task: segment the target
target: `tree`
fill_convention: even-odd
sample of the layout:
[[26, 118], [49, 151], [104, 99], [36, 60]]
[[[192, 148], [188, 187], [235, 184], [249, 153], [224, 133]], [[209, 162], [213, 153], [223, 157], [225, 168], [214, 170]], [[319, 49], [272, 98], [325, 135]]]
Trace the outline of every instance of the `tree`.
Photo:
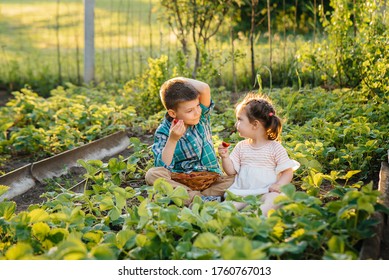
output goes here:
[[193, 68], [192, 77], [195, 78], [199, 67], [201, 66], [201, 53], [205, 48], [210, 39], [217, 33], [220, 27], [231, 10], [232, 4], [234, 2], [241, 2], [238, 0], [161, 0], [161, 4], [166, 10], [166, 16], [169, 26], [177, 37], [181, 44], [183, 53], [187, 58], [189, 55], [189, 47], [188, 49], [189, 36], [191, 36], [195, 49], [194, 67]]

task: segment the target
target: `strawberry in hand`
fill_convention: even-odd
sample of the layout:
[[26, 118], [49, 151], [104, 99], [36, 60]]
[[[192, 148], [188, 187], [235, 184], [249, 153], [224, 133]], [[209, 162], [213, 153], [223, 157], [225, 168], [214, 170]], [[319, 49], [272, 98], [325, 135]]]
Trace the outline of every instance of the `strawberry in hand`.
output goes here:
[[184, 134], [186, 130], [186, 129], [185, 125], [183, 121], [179, 119], [173, 119], [171, 123], [169, 134], [169, 138], [173, 139], [176, 141], [178, 141]]
[[227, 146], [228, 148], [231, 144], [223, 141], [222, 144], [222, 146], [227, 148]]
[[223, 141], [222, 142], [219, 146], [218, 149], [219, 154], [222, 159], [227, 158], [229, 155], [228, 148], [230, 145], [231, 144]]

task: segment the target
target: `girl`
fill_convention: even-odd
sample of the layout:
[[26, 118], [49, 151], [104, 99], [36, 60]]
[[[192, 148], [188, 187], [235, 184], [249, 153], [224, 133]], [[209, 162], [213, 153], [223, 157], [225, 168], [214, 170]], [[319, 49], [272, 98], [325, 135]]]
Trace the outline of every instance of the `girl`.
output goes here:
[[[255, 195], [261, 195], [261, 201], [263, 202], [261, 206], [262, 214], [266, 217], [269, 210], [275, 208], [273, 201], [280, 193], [280, 187], [291, 182], [293, 175], [293, 170], [296, 170], [301, 164], [289, 158], [285, 149], [278, 140], [281, 133], [282, 127], [281, 120], [276, 114], [275, 110], [270, 102], [257, 94], [249, 93], [238, 105], [236, 109], [236, 116], [237, 120], [236, 125], [239, 135], [245, 139], [237, 144], [230, 156], [227, 148], [221, 144], [217, 149], [222, 160], [222, 166], [227, 175], [236, 175], [234, 183], [228, 190], [235, 194], [240, 196]], [[235, 207], [240, 210], [248, 204], [238, 202], [234, 202]]]

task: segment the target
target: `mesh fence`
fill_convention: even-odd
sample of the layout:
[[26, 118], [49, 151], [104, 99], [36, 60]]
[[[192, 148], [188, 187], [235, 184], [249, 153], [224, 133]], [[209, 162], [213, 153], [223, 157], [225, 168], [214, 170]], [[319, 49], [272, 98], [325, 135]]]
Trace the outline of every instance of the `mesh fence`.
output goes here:
[[[0, 0], [0, 87], [5, 85], [12, 90], [14, 83], [20, 87], [27, 83], [32, 87], [46, 83], [49, 91], [54, 85], [70, 82], [80, 85], [83, 81], [84, 57], [84, 0]], [[157, 58], [164, 54], [172, 59], [181, 48], [180, 43], [161, 16], [164, 10], [160, 5], [160, 0], [95, 0], [94, 20], [95, 38], [95, 81], [100, 82], [125, 82], [142, 73], [148, 67], [148, 58]], [[238, 83], [252, 86], [252, 73], [249, 35], [242, 32], [232, 34], [231, 22], [224, 22], [217, 35], [209, 41], [206, 50], [208, 56], [212, 58], [212, 67], [218, 71], [218, 84], [232, 88], [232, 83], [237, 84], [236, 77], [240, 77]], [[283, 26], [289, 30], [275, 31], [272, 35], [272, 46], [268, 46], [268, 34], [259, 31], [256, 35], [255, 57], [256, 67], [264, 79], [271, 82], [278, 78], [280, 84], [289, 79], [297, 80], [293, 60], [299, 43], [306, 40], [302, 37], [297, 37], [291, 33], [293, 29], [293, 22], [285, 22]], [[275, 15], [271, 19], [276, 21], [279, 16]], [[278, 72], [271, 77], [271, 71]], [[191, 55], [194, 56], [193, 45]], [[268, 25], [265, 20], [262, 25]]]

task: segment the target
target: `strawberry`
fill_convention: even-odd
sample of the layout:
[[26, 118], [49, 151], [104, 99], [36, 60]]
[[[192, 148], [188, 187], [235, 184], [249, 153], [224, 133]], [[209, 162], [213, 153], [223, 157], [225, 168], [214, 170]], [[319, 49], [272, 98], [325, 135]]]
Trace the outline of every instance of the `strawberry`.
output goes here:
[[222, 145], [223, 147], [227, 147], [226, 148], [230, 146], [230, 143], [224, 142], [223, 140]]
[[176, 125], [177, 124], [179, 120], [178, 119], [174, 119], [173, 121], [173, 125]]

